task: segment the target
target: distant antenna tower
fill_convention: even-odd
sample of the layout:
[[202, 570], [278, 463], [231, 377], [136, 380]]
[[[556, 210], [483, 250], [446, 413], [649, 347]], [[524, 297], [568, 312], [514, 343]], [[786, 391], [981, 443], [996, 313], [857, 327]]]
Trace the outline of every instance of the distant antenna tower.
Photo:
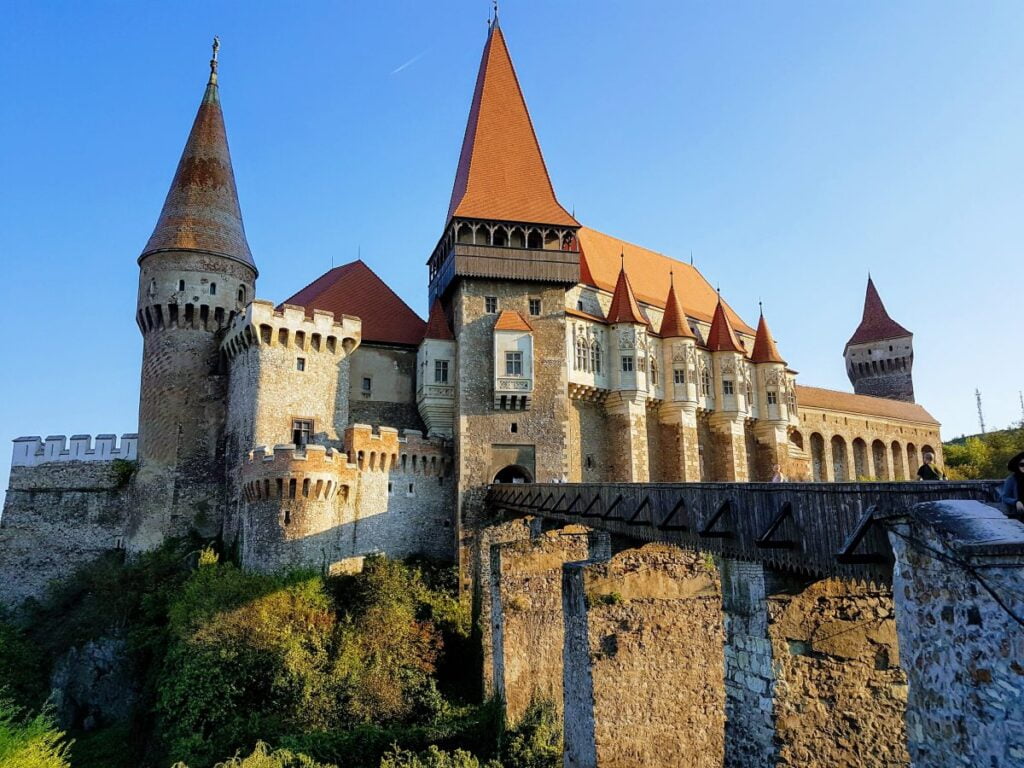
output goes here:
[[1021, 415], [1022, 419], [1021, 422], [1024, 427], [1024, 391], [1019, 391], [1019, 395], [1021, 410]]
[[976, 388], [975, 394], [979, 421], [981, 432], [984, 435], [986, 431], [982, 408], [982, 400], [980, 390]]

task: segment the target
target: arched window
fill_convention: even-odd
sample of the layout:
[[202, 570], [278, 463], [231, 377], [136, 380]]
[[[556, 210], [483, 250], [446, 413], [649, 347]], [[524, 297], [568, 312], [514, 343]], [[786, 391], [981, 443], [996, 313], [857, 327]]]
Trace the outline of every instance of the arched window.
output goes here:
[[701, 378], [701, 395], [704, 397], [709, 397], [711, 393], [711, 376], [707, 366], [702, 366], [700, 374]]
[[745, 392], [747, 409], [750, 410], [754, 407], [754, 395], [753, 388], [749, 375], [746, 381], [746, 388]]
[[238, 290], [238, 301], [241, 303], [245, 301], [245, 297], [246, 293], [244, 286], [240, 286]]
[[601, 352], [599, 343], [595, 339], [591, 345], [590, 353], [591, 355], [591, 368], [595, 374], [601, 374]]
[[209, 291], [210, 295], [216, 295], [216, 292], [217, 286], [215, 282], [211, 282], [210, 285]]
[[653, 355], [650, 358], [650, 371], [651, 385], [657, 385], [658, 381], [658, 369], [656, 359]]
[[585, 339], [581, 336], [577, 338], [576, 347], [575, 366], [577, 370], [586, 371], [588, 361], [589, 353]]

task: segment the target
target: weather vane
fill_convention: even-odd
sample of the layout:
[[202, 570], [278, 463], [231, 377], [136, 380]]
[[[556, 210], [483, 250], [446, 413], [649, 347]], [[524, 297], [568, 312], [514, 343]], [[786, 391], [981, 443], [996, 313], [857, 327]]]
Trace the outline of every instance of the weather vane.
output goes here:
[[217, 81], [217, 75], [218, 53], [220, 45], [219, 38], [218, 36], [214, 36], [212, 46], [212, 57], [210, 61], [210, 83], [214, 85]]

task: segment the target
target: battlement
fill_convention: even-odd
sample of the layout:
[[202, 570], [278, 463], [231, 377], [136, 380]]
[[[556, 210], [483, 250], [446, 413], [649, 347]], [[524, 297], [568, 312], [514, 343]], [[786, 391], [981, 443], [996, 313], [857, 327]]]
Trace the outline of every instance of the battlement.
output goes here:
[[339, 354], [339, 346], [343, 354], [349, 354], [359, 345], [361, 338], [361, 320], [355, 316], [343, 315], [338, 318], [332, 312], [314, 309], [310, 318], [304, 308], [286, 304], [277, 310], [271, 301], [254, 300], [233, 320], [221, 345], [222, 349], [231, 359], [251, 346], [291, 347], [307, 352], [323, 352], [327, 354]]
[[354, 461], [361, 471], [388, 471], [397, 465], [399, 455], [398, 448], [399, 443], [398, 430], [394, 428], [381, 426], [376, 432], [369, 424], [353, 424], [345, 430], [345, 444], [350, 460]]
[[251, 451], [242, 467], [242, 485], [247, 501], [256, 501], [270, 499], [305, 499], [328, 500], [334, 498], [341, 489], [350, 487], [358, 478], [359, 468], [349, 462], [345, 454], [321, 445], [308, 445], [301, 449], [292, 444], [278, 444], [271, 451], [265, 446], [260, 446]]
[[446, 440], [436, 437], [427, 437], [421, 432], [406, 430], [398, 441], [399, 459], [394, 469], [397, 473], [408, 474], [433, 475], [443, 477], [451, 472], [451, 452]]
[[95, 444], [91, 435], [72, 435], [68, 446], [68, 438], [64, 435], [52, 435], [43, 439], [38, 436], [17, 437], [13, 442], [12, 466], [33, 466], [54, 462], [89, 461], [111, 461], [118, 459], [133, 461], [137, 459], [138, 435], [134, 433], [122, 434], [119, 445], [117, 436], [113, 434], [100, 434], [95, 437]]
[[226, 296], [220, 303], [172, 302], [144, 304], [138, 308], [136, 318], [137, 324], [143, 335], [156, 331], [175, 329], [203, 330], [216, 332], [231, 325], [238, 314], [236, 306]]

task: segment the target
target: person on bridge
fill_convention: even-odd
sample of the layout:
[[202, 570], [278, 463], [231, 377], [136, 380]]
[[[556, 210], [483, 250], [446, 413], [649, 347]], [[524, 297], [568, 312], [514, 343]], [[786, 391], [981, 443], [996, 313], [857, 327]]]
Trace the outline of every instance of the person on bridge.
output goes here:
[[780, 464], [773, 464], [773, 475], [770, 482], [775, 483], [779, 483], [786, 482], [786, 476], [782, 473]]
[[934, 462], [935, 456], [931, 453], [924, 453], [923, 458], [924, 462], [917, 471], [917, 476], [919, 480], [926, 481], [939, 481], [947, 479], [943, 472]]
[[1018, 519], [1024, 519], [1024, 451], [1009, 460], [1007, 467], [1011, 473], [1006, 479], [1001, 490], [1001, 500], [1007, 507], [1007, 516]]

